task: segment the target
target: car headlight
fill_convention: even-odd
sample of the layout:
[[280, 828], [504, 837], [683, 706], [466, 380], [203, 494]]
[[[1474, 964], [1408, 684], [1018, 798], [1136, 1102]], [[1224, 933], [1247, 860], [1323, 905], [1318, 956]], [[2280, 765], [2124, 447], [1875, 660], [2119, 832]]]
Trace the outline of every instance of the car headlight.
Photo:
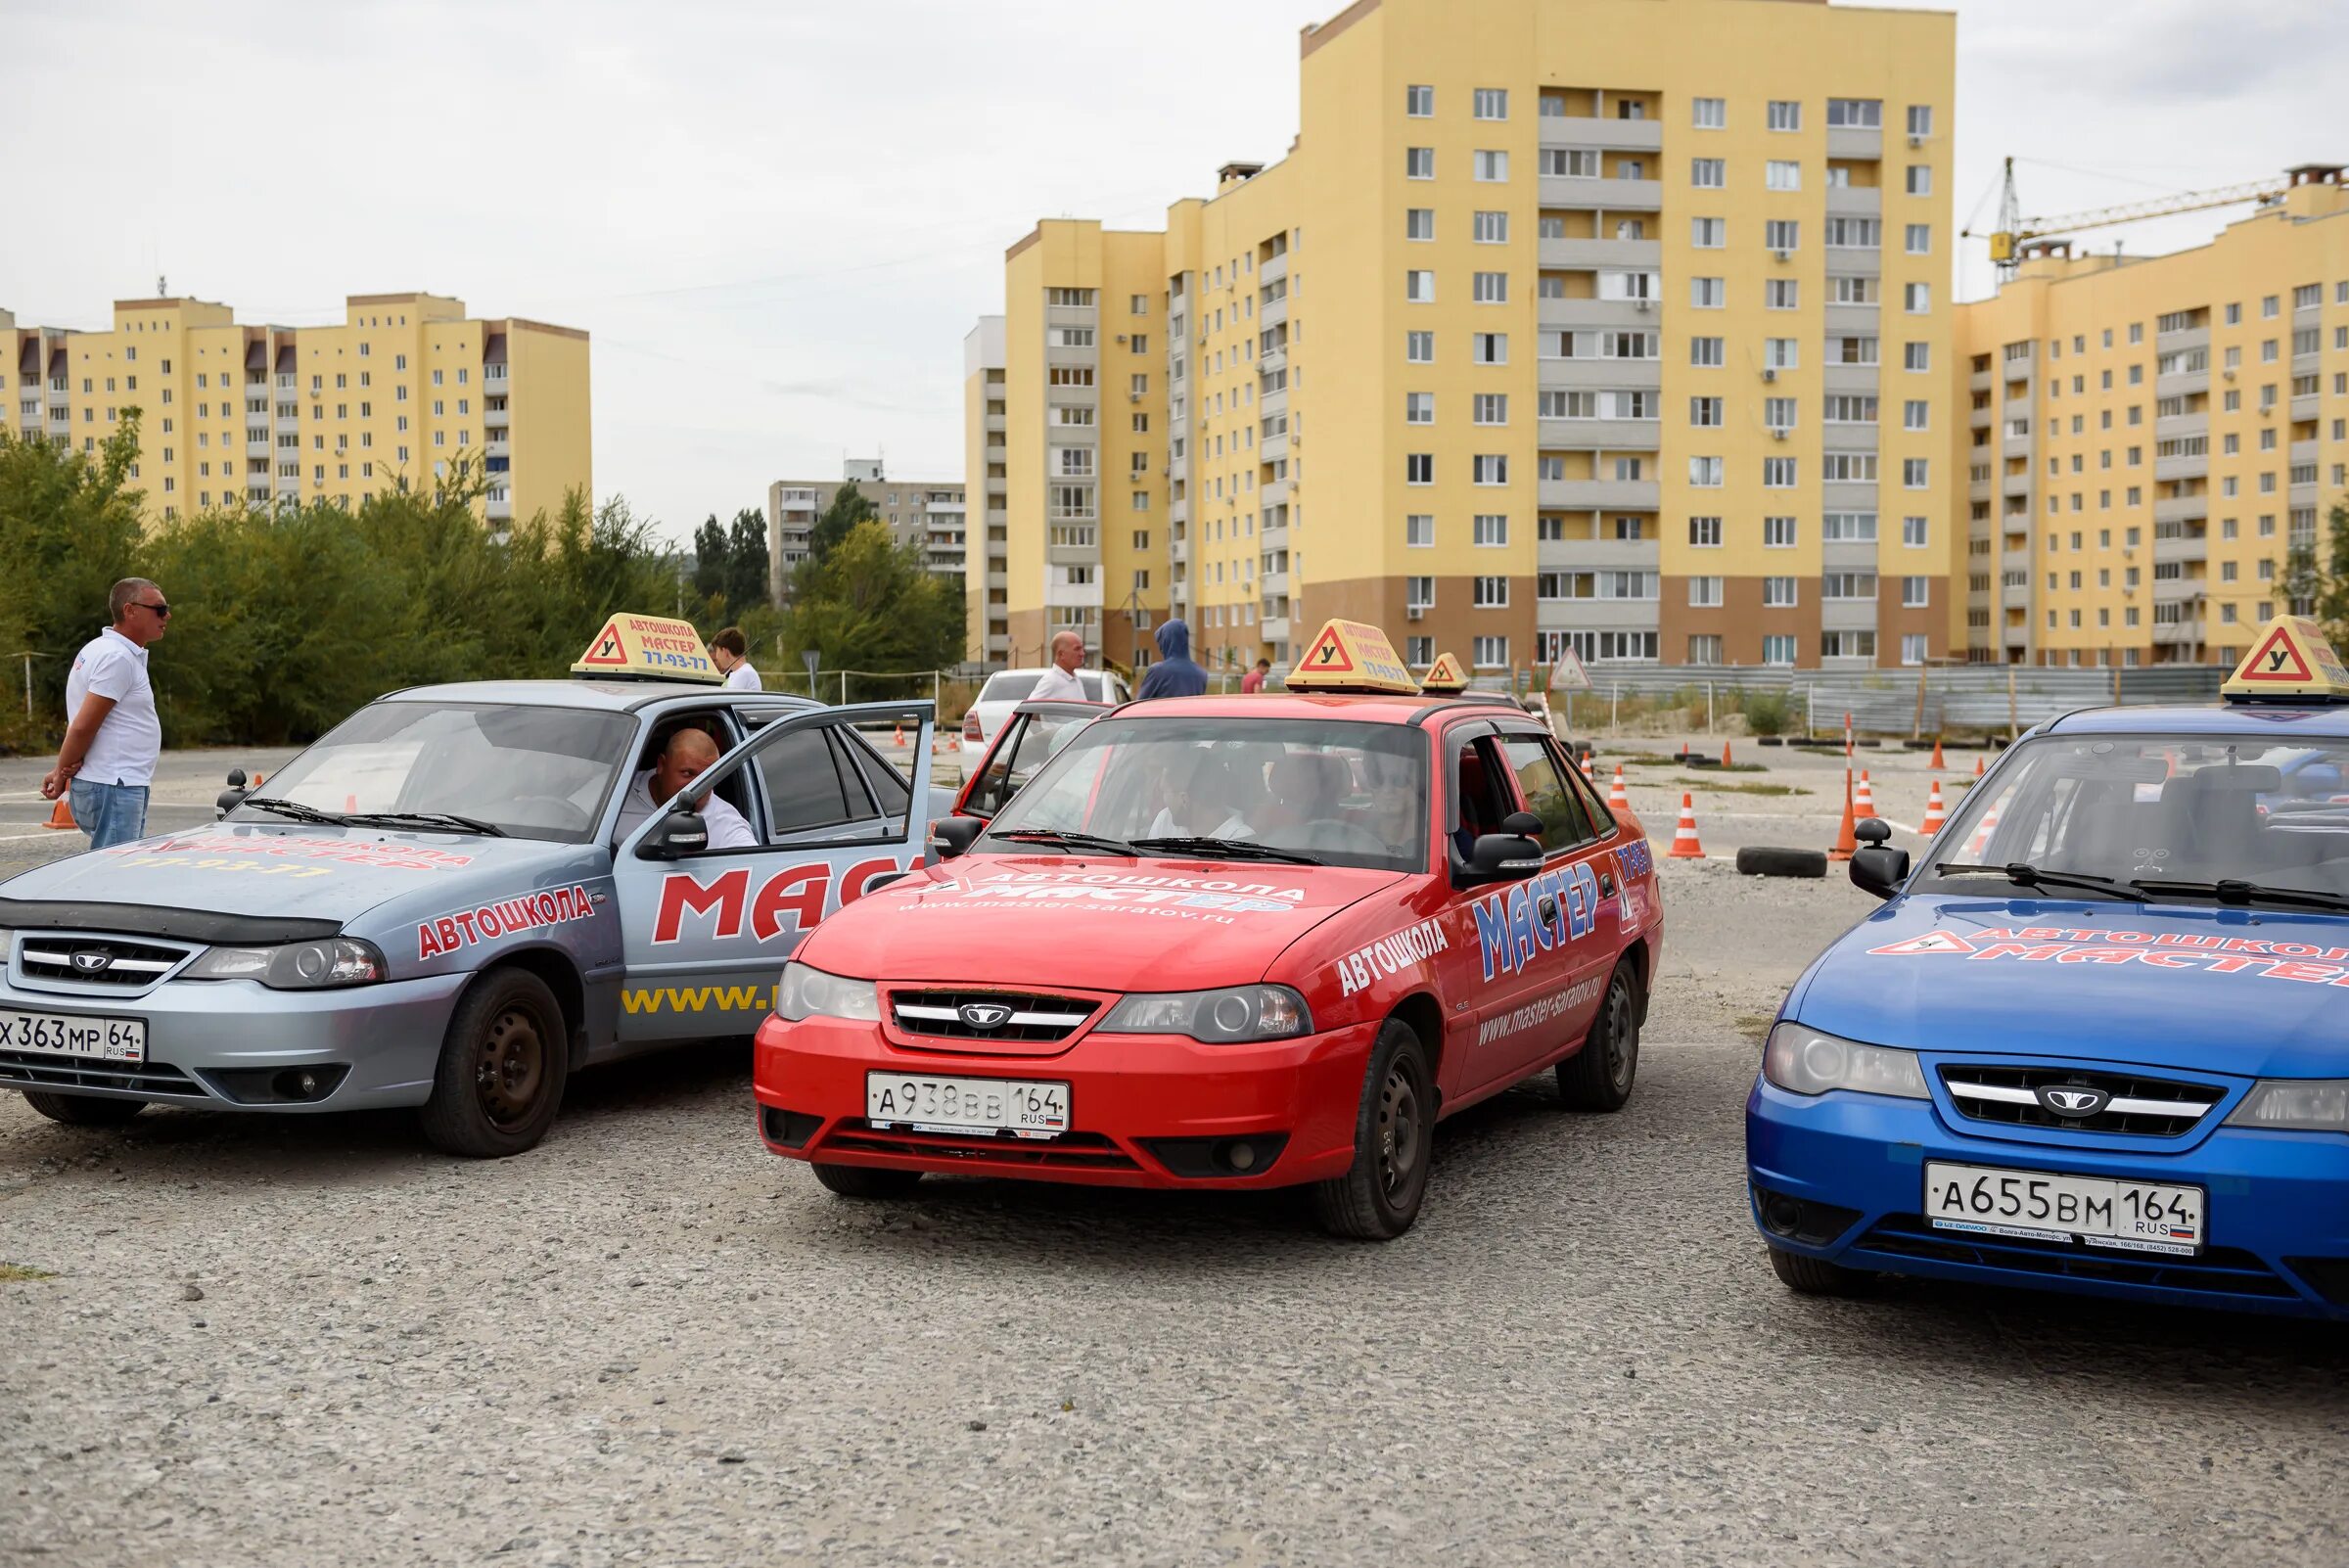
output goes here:
[[272, 946], [215, 946], [201, 954], [182, 974], [182, 978], [204, 980], [253, 979], [269, 988], [289, 991], [334, 989], [375, 983], [388, 978], [384, 955], [372, 945], [346, 936]]
[[871, 981], [842, 978], [795, 961], [787, 963], [777, 987], [775, 1013], [783, 1019], [795, 1022], [817, 1016], [877, 1023], [880, 1017], [877, 985]]
[[2224, 1125], [2267, 1130], [2349, 1132], [2349, 1080], [2259, 1080]]
[[1773, 1085], [1797, 1093], [1814, 1096], [1837, 1088], [1918, 1100], [1930, 1097], [1918, 1060], [1913, 1052], [1854, 1042], [1788, 1021], [1781, 1021], [1771, 1031], [1763, 1060], [1763, 1077]]
[[1311, 1018], [1302, 996], [1287, 986], [1253, 985], [1190, 992], [1131, 994], [1117, 1002], [1095, 1032], [1183, 1035], [1207, 1043], [1234, 1043], [1302, 1036], [1311, 1032]]

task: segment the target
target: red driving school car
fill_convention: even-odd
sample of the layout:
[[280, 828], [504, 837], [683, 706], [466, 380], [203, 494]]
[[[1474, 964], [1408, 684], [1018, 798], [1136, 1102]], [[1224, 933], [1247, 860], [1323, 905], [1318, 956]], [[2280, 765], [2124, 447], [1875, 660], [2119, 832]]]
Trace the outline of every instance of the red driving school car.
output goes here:
[[757, 1041], [755, 1083], [762, 1135], [773, 1152], [811, 1163], [822, 1184], [847, 1196], [896, 1196], [932, 1171], [1142, 1187], [1262, 1188], [1310, 1183], [1322, 1222], [1339, 1234], [1387, 1239], [1408, 1228], [1423, 1202], [1435, 1121], [1552, 1066], [1568, 1106], [1610, 1112], [1627, 1102], [1663, 929], [1653, 859], [1637, 820], [1615, 818], [1539, 719], [1497, 698], [1424, 694], [1376, 628], [1333, 621], [1311, 645], [1285, 695], [1154, 700], [1084, 721], [986, 818], [957, 814], [934, 827], [943, 860], [869, 894], [817, 926], [789, 963]]

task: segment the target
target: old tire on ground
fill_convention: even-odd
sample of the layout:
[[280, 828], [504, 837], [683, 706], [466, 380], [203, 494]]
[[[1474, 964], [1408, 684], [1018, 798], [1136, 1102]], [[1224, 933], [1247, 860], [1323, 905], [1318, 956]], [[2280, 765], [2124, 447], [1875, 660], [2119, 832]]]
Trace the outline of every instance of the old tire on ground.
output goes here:
[[1777, 735], [1764, 735], [1757, 737], [1757, 744], [1764, 747], [1783, 747], [1786, 743], [1785, 738]]
[[1739, 874], [1788, 878], [1824, 878], [1827, 861], [1824, 852], [1775, 847], [1743, 847], [1736, 852], [1735, 869]]
[[1699, 754], [1683, 752], [1673, 760], [1683, 768], [1694, 769], [1714, 768], [1719, 766], [1719, 759]]
[[1820, 1297], [1850, 1297], [1865, 1294], [1871, 1286], [1874, 1275], [1774, 1247], [1767, 1247], [1772, 1267], [1784, 1286], [1797, 1294]]
[[911, 1192], [922, 1178], [923, 1172], [885, 1168], [817, 1163], [810, 1166], [818, 1182], [836, 1195], [861, 1199], [884, 1199], [901, 1197]]
[[1615, 967], [1583, 1048], [1556, 1065], [1555, 1073], [1562, 1101], [1568, 1109], [1612, 1114], [1628, 1102], [1636, 1078], [1641, 1011], [1635, 970], [1627, 959]]
[[39, 1114], [60, 1124], [90, 1127], [111, 1127], [125, 1124], [145, 1110], [146, 1102], [32, 1089], [23, 1091], [24, 1100]]
[[1388, 1240], [1408, 1230], [1423, 1203], [1432, 1154], [1432, 1128], [1437, 1105], [1424, 1045], [1411, 1026], [1392, 1017], [1383, 1025], [1371, 1052], [1359, 1104], [1354, 1162], [1344, 1175], [1315, 1184], [1311, 1193], [1318, 1222], [1333, 1234], [1354, 1239]]
[[570, 1040], [561, 1008], [547, 984], [525, 970], [504, 967], [484, 975], [467, 991], [450, 1021], [429, 1098], [418, 1114], [427, 1140], [444, 1152], [468, 1158], [498, 1158], [520, 1153], [539, 1143], [556, 1119], [568, 1077]]

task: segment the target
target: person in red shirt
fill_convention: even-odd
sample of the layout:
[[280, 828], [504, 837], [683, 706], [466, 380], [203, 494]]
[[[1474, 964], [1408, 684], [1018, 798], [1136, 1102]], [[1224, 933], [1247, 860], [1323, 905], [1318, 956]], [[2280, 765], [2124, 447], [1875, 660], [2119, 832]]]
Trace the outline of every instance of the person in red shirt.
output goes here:
[[1242, 694], [1255, 694], [1261, 692], [1267, 678], [1270, 668], [1269, 659], [1260, 658], [1252, 669], [1242, 679], [1241, 688]]

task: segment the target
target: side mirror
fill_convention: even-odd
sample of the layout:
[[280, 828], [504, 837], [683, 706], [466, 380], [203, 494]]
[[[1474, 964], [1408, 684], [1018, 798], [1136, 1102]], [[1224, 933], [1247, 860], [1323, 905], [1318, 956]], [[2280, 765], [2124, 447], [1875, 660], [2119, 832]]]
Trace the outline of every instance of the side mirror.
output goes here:
[[1880, 818], [1870, 817], [1859, 821], [1854, 828], [1855, 837], [1863, 843], [1879, 846], [1888, 842], [1891, 836], [1891, 827]]
[[698, 811], [688, 808], [670, 811], [662, 816], [653, 830], [640, 841], [637, 853], [639, 857], [651, 859], [674, 859], [708, 849], [709, 831], [706, 821]]
[[1501, 824], [1503, 834], [1537, 841], [1543, 829], [1543, 823], [1538, 815], [1525, 811], [1516, 811], [1504, 818]]
[[965, 853], [989, 825], [988, 819], [966, 815], [952, 815], [934, 820], [930, 825], [929, 848], [942, 859], [953, 858]]
[[[1465, 864], [1466, 881], [1472, 884], [1525, 880], [1541, 872], [1544, 863], [1543, 848], [1530, 836], [1509, 832], [1478, 836]], [[1538, 821], [1526, 813], [1512, 813], [1509, 822]]]
[[1911, 867], [1908, 851], [1888, 848], [1880, 844], [1872, 844], [1855, 851], [1850, 862], [1850, 877], [1854, 885], [1882, 899], [1891, 899], [1910, 876]]
[[247, 775], [243, 769], [237, 768], [227, 772], [225, 782], [229, 787], [218, 794], [215, 801], [215, 819], [220, 819], [242, 803], [249, 793]]
[[248, 776], [243, 768], [233, 768], [226, 774], [225, 783], [233, 789], [244, 789], [248, 783]]

